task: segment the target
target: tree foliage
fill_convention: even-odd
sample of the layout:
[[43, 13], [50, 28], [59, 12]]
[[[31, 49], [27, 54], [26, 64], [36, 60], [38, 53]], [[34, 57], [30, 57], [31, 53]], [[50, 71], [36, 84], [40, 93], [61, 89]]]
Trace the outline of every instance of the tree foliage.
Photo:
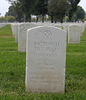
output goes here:
[[6, 21], [10, 22], [14, 22], [15, 21], [15, 17], [13, 16], [6, 16]]
[[82, 22], [85, 16], [85, 12], [81, 6], [77, 6], [77, 8], [73, 15], [71, 19], [73, 21], [77, 21], [82, 20]]
[[31, 19], [31, 15], [36, 15], [37, 17], [42, 16], [42, 22], [44, 22], [44, 17], [47, 13], [48, 14], [52, 17], [51, 18], [52, 23], [54, 19], [56, 23], [57, 20], [60, 20], [60, 22], [63, 22], [63, 19], [67, 12], [69, 12], [69, 19], [71, 19], [74, 12], [76, 11], [77, 5], [80, 1], [81, 0], [7, 0], [10, 2], [14, 5], [15, 10], [19, 19], [21, 19], [21, 16], [25, 16], [26, 21], [29, 21], [30, 23]]
[[77, 6], [77, 9], [75, 13], [76, 13], [77, 19], [78, 21], [79, 19], [83, 20], [85, 16], [85, 12], [81, 6]]
[[4, 15], [7, 16], [14, 16], [16, 20], [17, 21], [21, 22], [21, 19], [23, 15], [22, 10], [22, 8], [20, 2], [18, 2], [14, 1], [13, 3], [12, 1], [12, 6], [9, 7], [9, 11]]
[[15, 10], [13, 6], [11, 6], [10, 5], [9, 10], [5, 15], [5, 17], [8, 16], [12, 15], [10, 16], [16, 16], [16, 14]]
[[45, 0], [35, 0], [34, 5], [32, 11], [33, 14], [36, 15], [42, 15], [42, 22], [44, 22], [44, 15], [47, 14], [48, 11], [47, 6], [47, 1]]
[[67, 0], [69, 3], [71, 7], [70, 11], [69, 12], [69, 19], [70, 21], [72, 17], [74, 12], [76, 11], [78, 3], [81, 1], [79, 0]]
[[6, 21], [5, 17], [0, 17], [0, 22]]
[[4, 21], [13, 22], [15, 21], [15, 17], [13, 16], [8, 16], [4, 17], [0, 17], [0, 22], [6, 22]]
[[22, 10], [21, 3], [19, 2], [14, 2], [13, 5], [14, 9], [16, 13], [16, 18], [20, 23], [21, 21], [21, 19], [23, 15]]
[[48, 11], [51, 16], [53, 15], [55, 19], [56, 17], [56, 19], [59, 18], [61, 23], [63, 22], [63, 17], [64, 17], [66, 12], [70, 9], [69, 2], [68, 4], [67, 0], [50, 0], [48, 6]]

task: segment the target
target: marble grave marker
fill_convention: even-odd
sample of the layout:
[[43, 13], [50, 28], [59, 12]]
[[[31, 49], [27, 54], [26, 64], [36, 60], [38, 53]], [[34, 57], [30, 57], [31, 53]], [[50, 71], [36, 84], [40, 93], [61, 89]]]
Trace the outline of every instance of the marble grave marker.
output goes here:
[[65, 89], [65, 73], [66, 55], [66, 35], [67, 35], [65, 31], [61, 30], [61, 29], [50, 26], [39, 26], [41, 27], [36, 27], [28, 30], [27, 34], [26, 57], [26, 87], [26, 91], [29, 92], [44, 93], [64, 93]]

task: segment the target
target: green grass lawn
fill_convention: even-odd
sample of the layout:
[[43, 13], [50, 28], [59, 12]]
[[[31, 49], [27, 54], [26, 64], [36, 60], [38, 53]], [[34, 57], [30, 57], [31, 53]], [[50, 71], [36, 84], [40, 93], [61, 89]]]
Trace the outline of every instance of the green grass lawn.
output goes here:
[[0, 35], [9, 35], [7, 36], [12, 35], [12, 32], [10, 24], [9, 24], [1, 28], [0, 29]]
[[[64, 94], [58, 93], [60, 94], [52, 93], [45, 93], [41, 94], [35, 93], [26, 93], [25, 90], [25, 76], [26, 58], [26, 53], [22, 53], [18, 52], [18, 45], [19, 44], [15, 43], [15, 39], [12, 37], [12, 33], [10, 25], [7, 25], [0, 29], [0, 100], [86, 100], [86, 29], [84, 32], [83, 37], [82, 35], [80, 44], [69, 44], [67, 43], [66, 63], [66, 70], [65, 87], [65, 92]], [[3, 37], [1, 36], [4, 35]], [[10, 35], [11, 37], [8, 36]]]

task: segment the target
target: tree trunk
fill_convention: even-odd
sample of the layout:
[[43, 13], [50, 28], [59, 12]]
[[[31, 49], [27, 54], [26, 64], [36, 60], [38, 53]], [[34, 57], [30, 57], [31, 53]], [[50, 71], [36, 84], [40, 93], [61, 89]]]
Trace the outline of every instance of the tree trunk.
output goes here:
[[60, 23], [63, 23], [63, 17], [60, 17]]
[[24, 20], [26, 21], [24, 22], [31, 22], [31, 15], [26, 15]]
[[24, 14], [24, 21], [25, 23], [26, 16]]
[[55, 17], [55, 22], [56, 24], [57, 20]]
[[36, 24], [38, 22], [39, 16], [36, 16]]
[[21, 17], [22, 16], [18, 15], [18, 22], [21, 22]]
[[31, 21], [31, 15], [29, 15], [28, 20], [30, 23]]
[[25, 20], [25, 22], [28, 22], [28, 17], [26, 15]]
[[44, 15], [42, 15], [42, 23], [44, 23]]
[[51, 23], [53, 23], [53, 15], [51, 15]]

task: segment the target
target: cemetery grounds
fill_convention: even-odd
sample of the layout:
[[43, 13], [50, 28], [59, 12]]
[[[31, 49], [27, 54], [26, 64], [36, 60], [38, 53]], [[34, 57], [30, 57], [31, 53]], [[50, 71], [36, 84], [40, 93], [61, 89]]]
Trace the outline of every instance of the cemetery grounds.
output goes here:
[[81, 39], [80, 44], [68, 44], [68, 42], [67, 41], [66, 59], [66, 66], [65, 83], [65, 92], [64, 94], [58, 93], [26, 93], [25, 90], [25, 79], [26, 61], [26, 53], [24, 53], [18, 52], [18, 45], [15, 41], [14, 36], [13, 38], [12, 33], [11, 26], [9, 25], [3, 26], [5, 27], [0, 28], [0, 100], [86, 100], [86, 28], [83, 34], [83, 36], [81, 36]]

